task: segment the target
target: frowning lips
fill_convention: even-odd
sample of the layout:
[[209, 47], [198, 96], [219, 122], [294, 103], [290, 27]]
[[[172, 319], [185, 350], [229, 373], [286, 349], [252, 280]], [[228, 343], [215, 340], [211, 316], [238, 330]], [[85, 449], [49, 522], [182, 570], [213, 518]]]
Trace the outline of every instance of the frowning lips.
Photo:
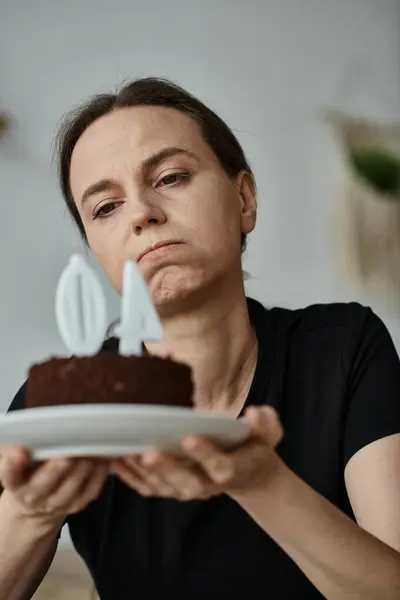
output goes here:
[[182, 241], [174, 239], [170, 239], [172, 240], [168, 240], [160, 241], [148, 247], [142, 252], [138, 255], [137, 259], [137, 263], [138, 263], [146, 256], [162, 248], [170, 246], [178, 245], [183, 243]]

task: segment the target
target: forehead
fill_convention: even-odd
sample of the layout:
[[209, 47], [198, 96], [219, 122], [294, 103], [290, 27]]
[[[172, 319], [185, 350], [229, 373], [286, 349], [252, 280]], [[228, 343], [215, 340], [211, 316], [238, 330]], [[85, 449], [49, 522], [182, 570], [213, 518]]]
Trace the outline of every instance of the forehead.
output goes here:
[[76, 172], [93, 164], [103, 163], [109, 159], [113, 161], [120, 159], [127, 160], [127, 152], [131, 163], [139, 162], [160, 149], [164, 146], [176, 146], [200, 154], [212, 154], [211, 150], [205, 141], [197, 124], [192, 118], [178, 110], [162, 107], [145, 106], [119, 109], [100, 118], [90, 125], [80, 137], [73, 151], [71, 161], [71, 180]]

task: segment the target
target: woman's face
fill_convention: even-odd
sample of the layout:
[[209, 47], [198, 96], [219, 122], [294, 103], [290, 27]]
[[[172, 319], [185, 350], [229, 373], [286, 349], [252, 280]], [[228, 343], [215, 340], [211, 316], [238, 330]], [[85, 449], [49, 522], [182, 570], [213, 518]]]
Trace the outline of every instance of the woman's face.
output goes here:
[[[70, 171], [71, 190], [85, 228], [89, 245], [117, 291], [121, 291], [124, 261], [135, 258], [148, 285], [154, 303], [161, 310], [174, 302], [184, 301], [194, 294], [211, 287], [224, 278], [231, 279], [234, 274], [241, 276], [241, 261], [240, 240], [241, 234], [250, 232], [255, 224], [256, 203], [250, 177], [247, 173], [242, 173], [234, 180], [228, 177], [194, 121], [183, 113], [169, 108], [157, 107], [133, 107], [119, 110], [98, 119], [80, 137], [73, 152]], [[161, 248], [151, 250], [158, 243], [167, 243]]]

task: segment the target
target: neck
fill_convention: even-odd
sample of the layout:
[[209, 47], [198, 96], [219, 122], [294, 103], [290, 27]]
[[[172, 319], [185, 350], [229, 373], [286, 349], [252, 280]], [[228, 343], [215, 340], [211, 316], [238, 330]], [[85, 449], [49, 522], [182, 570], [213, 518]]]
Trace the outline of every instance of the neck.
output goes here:
[[247, 397], [257, 361], [257, 338], [250, 322], [244, 289], [242, 280], [234, 290], [231, 285], [225, 292], [208, 294], [188, 310], [163, 319], [164, 334], [161, 343], [146, 343], [148, 351], [152, 354], [165, 357], [169, 356], [174, 360], [188, 364], [192, 369], [195, 388], [194, 399], [195, 406], [203, 409], [220, 411], [238, 415]]

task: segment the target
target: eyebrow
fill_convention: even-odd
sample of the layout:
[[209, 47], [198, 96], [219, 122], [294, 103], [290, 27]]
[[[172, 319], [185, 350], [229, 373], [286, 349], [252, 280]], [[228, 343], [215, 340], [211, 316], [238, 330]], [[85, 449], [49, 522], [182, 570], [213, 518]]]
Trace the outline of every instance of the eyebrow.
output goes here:
[[[141, 164], [141, 170], [151, 170], [167, 159], [180, 154], [186, 155], [193, 159], [197, 160], [196, 155], [188, 150], [182, 148], [170, 146], [162, 149], [144, 160]], [[84, 192], [81, 199], [81, 207], [93, 195], [100, 193], [119, 186], [118, 182], [112, 179], [106, 179], [102, 179], [90, 185]]]

